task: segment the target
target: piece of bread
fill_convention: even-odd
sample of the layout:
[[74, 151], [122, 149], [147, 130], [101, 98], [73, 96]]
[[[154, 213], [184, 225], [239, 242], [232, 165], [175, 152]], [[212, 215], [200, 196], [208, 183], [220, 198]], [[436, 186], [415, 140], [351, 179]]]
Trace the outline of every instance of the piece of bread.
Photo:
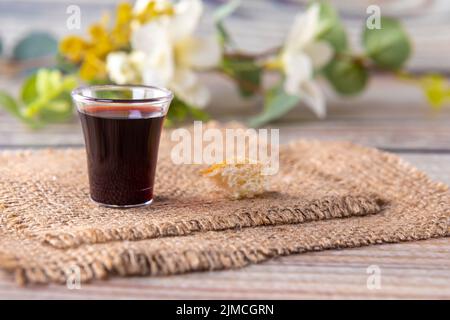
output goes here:
[[267, 190], [268, 184], [267, 176], [263, 174], [264, 165], [258, 162], [245, 159], [243, 160], [233, 161], [233, 163], [225, 163], [215, 164], [202, 171], [203, 175], [208, 177], [228, 195], [232, 199], [252, 198], [263, 193]]

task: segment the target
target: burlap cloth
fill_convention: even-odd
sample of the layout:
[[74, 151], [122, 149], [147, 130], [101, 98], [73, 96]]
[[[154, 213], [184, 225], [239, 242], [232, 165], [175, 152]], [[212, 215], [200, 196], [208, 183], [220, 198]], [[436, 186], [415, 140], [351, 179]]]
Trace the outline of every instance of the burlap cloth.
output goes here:
[[173, 165], [170, 159], [170, 143], [167, 132], [162, 138], [155, 189], [157, 197], [151, 207], [124, 210], [103, 208], [92, 203], [88, 197], [88, 186], [84, 149], [2, 152], [0, 158], [0, 268], [14, 272], [19, 283], [35, 283], [64, 282], [75, 268], [81, 271], [81, 280], [103, 279], [109, 275], [167, 275], [194, 271], [236, 268], [266, 260], [276, 256], [302, 252], [450, 236], [450, 195], [445, 185], [433, 182], [426, 176], [394, 155], [343, 142], [298, 141], [280, 148], [280, 173], [273, 179], [270, 192], [259, 198], [244, 200], [229, 200], [211, 186], [211, 182], [199, 175], [200, 165]]

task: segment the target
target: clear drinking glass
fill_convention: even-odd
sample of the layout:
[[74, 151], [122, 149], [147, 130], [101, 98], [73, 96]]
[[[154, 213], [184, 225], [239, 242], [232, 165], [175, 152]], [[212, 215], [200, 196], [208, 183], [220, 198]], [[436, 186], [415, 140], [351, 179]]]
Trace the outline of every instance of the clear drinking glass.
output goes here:
[[77, 107], [83, 130], [86, 148], [90, 190], [90, 194], [93, 201], [101, 205], [116, 207], [132, 207], [150, 204], [153, 200], [154, 183], [160, 137], [164, 119], [173, 98], [172, 92], [163, 88], [144, 86], [99, 85], [76, 88], [72, 93], [73, 101]]

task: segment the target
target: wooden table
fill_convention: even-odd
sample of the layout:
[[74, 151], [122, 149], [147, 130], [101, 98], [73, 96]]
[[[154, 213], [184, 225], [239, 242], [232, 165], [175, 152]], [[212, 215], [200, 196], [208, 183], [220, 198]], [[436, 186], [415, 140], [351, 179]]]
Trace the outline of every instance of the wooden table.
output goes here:
[[[445, 298], [450, 299], [450, 238], [408, 243], [383, 245], [354, 249], [328, 251], [283, 257], [239, 270], [199, 273], [167, 277], [141, 278], [115, 278], [108, 281], [82, 285], [81, 290], [70, 290], [63, 286], [53, 285], [18, 288], [9, 274], [0, 273], [0, 298], [15, 299], [27, 298], [36, 299], [81, 299], [111, 298], [116, 299], [248, 299], [353, 298]], [[445, 109], [435, 115], [424, 102], [420, 92], [387, 78], [379, 78], [372, 82], [370, 89], [363, 97], [349, 100], [339, 100], [330, 96], [330, 106], [328, 118], [324, 121], [313, 120], [310, 113], [301, 108], [290, 114], [288, 119], [271, 126], [280, 128], [282, 143], [299, 137], [329, 140], [348, 140], [385, 149], [397, 154], [426, 172], [435, 179], [450, 184], [450, 108]], [[34, 133], [27, 130], [15, 120], [0, 111], [0, 149], [82, 146], [82, 138], [78, 122], [55, 125]], [[222, 119], [231, 119], [238, 108], [230, 105], [238, 105], [242, 114], [243, 106], [231, 98], [226, 99], [229, 105], [224, 105], [219, 96], [213, 103], [212, 113]], [[367, 289], [367, 268], [372, 265], [379, 266], [381, 271], [381, 288], [372, 290]], [[248, 113], [254, 112], [259, 102], [254, 100], [248, 107]], [[225, 83], [218, 83], [223, 94], [232, 89]]]

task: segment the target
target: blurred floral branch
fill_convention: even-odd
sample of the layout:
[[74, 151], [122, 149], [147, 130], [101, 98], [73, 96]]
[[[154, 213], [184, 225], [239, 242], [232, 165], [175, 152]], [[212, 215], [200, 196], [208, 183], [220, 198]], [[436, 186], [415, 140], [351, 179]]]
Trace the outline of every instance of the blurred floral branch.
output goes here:
[[[251, 53], [240, 51], [225, 25], [225, 20], [239, 8], [241, 0], [230, 0], [214, 12], [213, 35], [199, 37], [195, 33], [203, 12], [202, 0], [182, 0], [175, 2], [168, 0], [137, 0], [134, 6], [126, 2], [118, 4], [114, 17], [106, 16], [89, 28], [87, 37], [69, 35], [59, 43], [59, 52], [52, 67], [39, 69], [25, 80], [18, 100], [0, 90], [0, 105], [32, 127], [40, 127], [51, 121], [62, 121], [70, 118], [73, 111], [69, 92], [80, 83], [102, 83], [158, 85], [168, 87], [176, 96], [168, 114], [168, 123], [172, 124], [187, 118], [207, 119], [208, 115], [203, 109], [209, 103], [209, 92], [198, 77], [198, 73], [215, 72], [234, 81], [243, 97], [262, 96], [265, 102], [261, 113], [250, 119], [249, 124], [259, 126], [281, 117], [301, 102], [308, 106], [320, 118], [326, 117], [326, 101], [321, 89], [316, 83], [317, 78], [324, 78], [337, 93], [345, 96], [360, 94], [366, 87], [370, 76], [381, 72], [389, 74], [421, 88], [432, 107], [438, 109], [450, 100], [450, 86], [446, 78], [437, 74], [414, 75], [406, 71], [404, 67], [411, 54], [412, 46], [408, 35], [398, 20], [382, 16], [380, 29], [369, 29], [364, 22], [362, 40], [363, 52], [353, 52], [348, 42], [346, 30], [337, 12], [327, 1], [312, 1], [305, 11], [298, 14], [283, 44], [258, 53]], [[7, 65], [0, 63], [0, 68], [9, 74], [50, 61], [32, 57], [56, 45], [46, 34], [36, 34], [23, 40], [15, 49], [16, 63]], [[278, 82], [270, 88], [264, 87], [263, 78], [268, 73], [277, 75]]]

